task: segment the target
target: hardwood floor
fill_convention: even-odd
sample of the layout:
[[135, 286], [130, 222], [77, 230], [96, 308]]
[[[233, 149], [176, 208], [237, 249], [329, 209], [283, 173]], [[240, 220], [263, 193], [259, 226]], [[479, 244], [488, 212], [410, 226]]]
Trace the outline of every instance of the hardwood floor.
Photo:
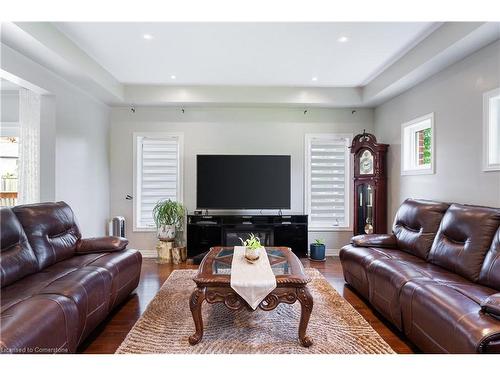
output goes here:
[[[79, 348], [79, 352], [92, 354], [105, 353], [114, 353], [132, 327], [144, 311], [159, 289], [174, 269], [198, 268], [197, 266], [187, 265], [156, 264], [154, 259], [144, 258], [140, 283], [135, 293], [121, 306], [116, 309], [91, 335]], [[313, 267], [319, 270], [329, 282], [370, 324], [397, 353], [413, 353], [417, 351], [403, 336], [377, 313], [368, 306], [366, 302], [353, 291], [345, 285], [339, 259], [335, 257], [328, 257], [326, 262], [313, 262], [306, 259], [301, 260], [305, 267]]]

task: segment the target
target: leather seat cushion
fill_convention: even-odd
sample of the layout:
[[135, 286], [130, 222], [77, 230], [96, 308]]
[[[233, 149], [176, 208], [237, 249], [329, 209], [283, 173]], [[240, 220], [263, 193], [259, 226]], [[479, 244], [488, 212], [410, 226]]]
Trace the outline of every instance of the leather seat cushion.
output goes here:
[[16, 216], [10, 208], [4, 207], [0, 209], [0, 266], [0, 282], [3, 287], [9, 285], [25, 276], [38, 271], [38, 265], [36, 256], [29, 243], [22, 227]]
[[500, 209], [453, 204], [448, 210], [444, 216], [430, 252], [428, 259], [430, 262], [440, 266], [460, 275], [474, 282], [478, 281], [483, 262], [490, 247], [495, 234], [500, 226]]
[[61, 295], [44, 294], [32, 297], [15, 304], [4, 310], [0, 316], [0, 347], [3, 352], [18, 353], [34, 353], [73, 352], [77, 349], [78, 330], [78, 310], [74, 302], [68, 298]]
[[6, 287], [2, 288], [0, 295], [1, 303], [1, 312], [13, 305], [31, 297], [39, 293], [43, 289], [58, 279], [67, 275], [79, 269], [106, 255], [107, 254], [91, 254], [73, 257], [50, 266], [37, 273], [30, 275]]
[[500, 291], [500, 226], [495, 235], [490, 249], [486, 255], [480, 274], [479, 283], [490, 287]]
[[[403, 323], [401, 313], [401, 306], [400, 293], [405, 284], [414, 280], [432, 280], [436, 282], [445, 283], [451, 286], [457, 290], [462, 290], [462, 293], [469, 293], [471, 299], [476, 300], [478, 304], [490, 294], [492, 290], [472, 283], [464, 278], [447, 270], [429, 263], [392, 259], [380, 259], [371, 263], [367, 270], [367, 275], [369, 283], [369, 300], [381, 313], [401, 330], [403, 329]], [[481, 293], [482, 290], [486, 290], [487, 295]]]
[[103, 268], [109, 271], [112, 276], [112, 281], [110, 301], [110, 309], [115, 307], [125, 300], [125, 299], [137, 286], [139, 282], [142, 257], [139, 251], [131, 249], [114, 253], [105, 253], [87, 264], [93, 266]]
[[404, 260], [418, 262], [423, 262], [418, 258], [402, 251], [393, 249], [366, 247], [356, 247], [351, 245], [347, 245], [342, 248], [339, 255], [342, 265], [345, 280], [361, 294], [364, 298], [369, 299], [369, 289], [368, 284], [367, 269], [372, 262], [379, 259], [389, 259]]
[[77, 303], [79, 313], [78, 317], [79, 327], [78, 343], [86, 337], [105, 317], [107, 313], [125, 299], [137, 286], [139, 281], [141, 262], [141, 254], [135, 250], [126, 250], [113, 253], [95, 253], [75, 256], [50, 266], [39, 272], [24, 278], [2, 289], [1, 298], [1, 309], [2, 313], [11, 307], [34, 296], [41, 295], [45, 293], [58, 294], [65, 296]]
[[[113, 276], [118, 275], [118, 278], [113, 278], [111, 294], [113, 294], [113, 290], [120, 291], [128, 289], [126, 284], [133, 286], [134, 284], [133, 270], [140, 270], [142, 256], [137, 250], [126, 250], [114, 253], [96, 253], [80, 255], [73, 257], [57, 263], [39, 272], [24, 278], [9, 286], [2, 288], [2, 293], [0, 293], [1, 303], [1, 311], [22, 300], [37, 294], [44, 288], [60, 278], [83, 267], [90, 266], [106, 268]], [[138, 282], [139, 275], [134, 275]], [[131, 290], [135, 289], [136, 285]]]
[[100, 267], [86, 266], [61, 277], [52, 282], [40, 291], [39, 294], [56, 294], [65, 296], [75, 302], [79, 312], [79, 329], [78, 344], [106, 317], [109, 310], [110, 297], [111, 291], [111, 276], [110, 272]]
[[465, 282], [461, 285], [447, 284], [427, 279], [416, 279], [406, 283], [402, 289], [400, 298], [402, 309], [402, 315], [405, 334], [422, 350], [429, 353], [464, 353], [487, 352], [491, 351], [491, 345], [497, 345], [500, 338], [500, 321], [482, 312], [480, 306], [477, 301], [489, 294], [494, 294], [495, 290]]

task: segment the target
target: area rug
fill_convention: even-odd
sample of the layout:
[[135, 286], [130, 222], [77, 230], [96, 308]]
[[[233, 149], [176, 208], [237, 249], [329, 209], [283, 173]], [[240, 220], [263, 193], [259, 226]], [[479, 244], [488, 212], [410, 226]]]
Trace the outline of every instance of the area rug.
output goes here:
[[174, 270], [149, 305], [143, 315], [136, 323], [115, 353], [123, 353], [219, 354], [244, 353], [281, 354], [377, 354], [395, 353], [391, 348], [347, 301], [341, 297], [317, 270], [308, 268], [306, 272], [312, 279], [309, 288], [314, 300], [314, 306], [307, 332], [308, 336], [313, 339], [313, 346], [306, 348], [300, 346], [298, 340], [298, 325], [300, 314], [300, 304], [281, 304], [275, 310], [266, 312], [259, 309], [252, 312], [245, 309], [238, 311], [231, 311], [222, 304], [203, 304], [204, 335], [202, 341], [194, 346], [189, 345], [188, 338], [194, 331], [194, 325], [189, 307], [189, 297], [195, 285], [192, 280], [197, 270]]

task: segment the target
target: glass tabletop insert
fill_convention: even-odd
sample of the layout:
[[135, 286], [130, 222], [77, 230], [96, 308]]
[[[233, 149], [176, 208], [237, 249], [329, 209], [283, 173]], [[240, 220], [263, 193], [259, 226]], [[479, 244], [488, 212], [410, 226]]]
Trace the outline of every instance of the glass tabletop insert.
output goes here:
[[[272, 247], [265, 247], [272, 270], [275, 275], [290, 275], [290, 266], [287, 257], [281, 249]], [[213, 263], [213, 275], [231, 275], [231, 265], [234, 251], [234, 247], [228, 247], [226, 248], [222, 248], [215, 257]]]

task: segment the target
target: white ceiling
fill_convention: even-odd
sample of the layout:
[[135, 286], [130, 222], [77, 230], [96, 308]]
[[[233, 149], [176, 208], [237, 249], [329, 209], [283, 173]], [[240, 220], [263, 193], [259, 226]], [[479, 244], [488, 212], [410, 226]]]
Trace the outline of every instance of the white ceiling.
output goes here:
[[[253, 86], [356, 87], [366, 84], [439, 26], [435, 23], [281, 23], [78, 23], [55, 23], [56, 27], [66, 35], [121, 83], [134, 84]], [[344, 35], [349, 41], [342, 43], [337, 40]], [[143, 38], [144, 33], [154, 37], [148, 41]]]

